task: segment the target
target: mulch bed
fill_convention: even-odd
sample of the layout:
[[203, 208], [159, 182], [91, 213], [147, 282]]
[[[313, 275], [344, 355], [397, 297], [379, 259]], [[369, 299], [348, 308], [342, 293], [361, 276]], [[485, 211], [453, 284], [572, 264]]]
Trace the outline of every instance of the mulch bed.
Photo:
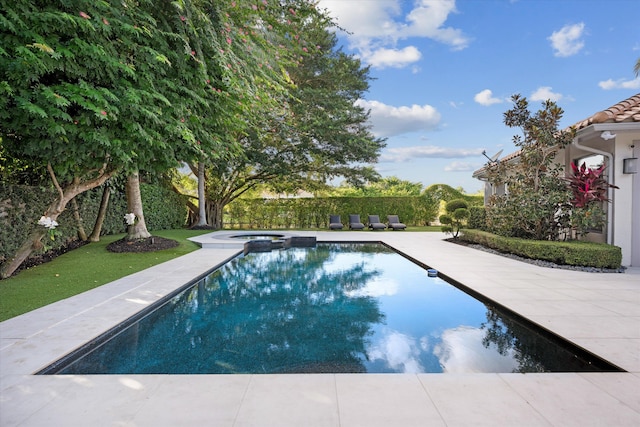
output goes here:
[[[177, 247], [180, 243], [174, 240], [155, 236], [149, 238], [133, 240], [127, 240], [123, 239], [113, 242], [106, 247], [108, 251], [116, 253], [133, 253], [152, 252]], [[20, 272], [51, 261], [57, 257], [72, 250], [77, 249], [89, 243], [88, 241], [74, 240], [61, 247], [49, 250], [45, 253], [31, 256], [24, 261], [12, 275], [13, 277]]]
[[73, 240], [61, 247], [49, 250], [45, 253], [31, 256], [25, 260], [21, 264], [12, 275], [13, 276], [19, 272], [36, 266], [42, 264], [49, 262], [55, 258], [67, 252], [81, 247], [89, 243], [88, 241]]
[[130, 253], [153, 252], [173, 248], [178, 246], [180, 243], [174, 240], [156, 236], [153, 236], [148, 238], [132, 240], [121, 239], [107, 245], [107, 251], [115, 253]]

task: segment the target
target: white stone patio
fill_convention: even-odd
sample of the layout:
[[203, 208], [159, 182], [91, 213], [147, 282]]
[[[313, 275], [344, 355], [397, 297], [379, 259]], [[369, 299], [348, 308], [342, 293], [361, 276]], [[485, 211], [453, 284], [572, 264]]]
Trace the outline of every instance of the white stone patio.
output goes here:
[[543, 268], [444, 242], [442, 233], [343, 231], [339, 232], [295, 232], [299, 235], [317, 236], [318, 240], [382, 241], [628, 371], [621, 373], [501, 374], [333, 374], [241, 375], [127, 375], [35, 376], [35, 372], [197, 276], [236, 254], [240, 249], [233, 244], [203, 249], [65, 300], [0, 323], [0, 426], [361, 426], [640, 426], [640, 269], [631, 269], [623, 274], [598, 274]]

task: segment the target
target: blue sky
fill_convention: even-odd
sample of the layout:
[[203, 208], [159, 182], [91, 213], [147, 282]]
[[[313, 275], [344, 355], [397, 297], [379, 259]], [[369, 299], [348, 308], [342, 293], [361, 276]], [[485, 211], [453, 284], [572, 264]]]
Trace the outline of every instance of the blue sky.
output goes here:
[[633, 68], [640, 55], [640, 0], [319, 0], [319, 7], [326, 9], [349, 34], [339, 33], [340, 43], [345, 52], [354, 54], [371, 67], [372, 80], [370, 90], [360, 104], [370, 110], [372, 130], [378, 136], [389, 138], [376, 167], [381, 176], [394, 176], [425, 185], [444, 183], [473, 193], [481, 188], [481, 183], [471, 177], [472, 171], [484, 165], [483, 149], [491, 156], [502, 149], [505, 155], [516, 150], [511, 139], [518, 130], [507, 128], [502, 121], [503, 113], [511, 107], [509, 99], [515, 92], [526, 96], [533, 111], [538, 110], [546, 99], [555, 100], [565, 111], [562, 127], [571, 125], [640, 92], [640, 79], [635, 76]]

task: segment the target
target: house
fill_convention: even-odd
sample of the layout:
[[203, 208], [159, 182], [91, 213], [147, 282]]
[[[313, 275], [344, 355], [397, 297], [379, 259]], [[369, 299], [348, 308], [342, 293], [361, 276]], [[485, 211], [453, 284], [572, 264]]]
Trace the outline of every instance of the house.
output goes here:
[[[608, 182], [620, 188], [610, 190], [609, 197], [611, 201], [607, 211], [607, 225], [602, 233], [592, 233], [588, 235], [590, 240], [600, 241], [622, 247], [622, 264], [626, 266], [640, 267], [640, 179], [638, 159], [640, 151], [640, 92], [569, 127], [577, 130], [572, 143], [558, 153], [556, 160], [564, 163], [564, 171], [571, 171], [571, 162], [579, 165], [585, 162], [591, 167], [605, 163]], [[509, 190], [502, 186], [496, 186], [487, 181], [486, 167], [473, 172], [473, 176], [485, 182], [485, 205], [492, 194], [503, 194]], [[520, 153], [517, 151], [498, 160], [508, 164], [517, 162]]]

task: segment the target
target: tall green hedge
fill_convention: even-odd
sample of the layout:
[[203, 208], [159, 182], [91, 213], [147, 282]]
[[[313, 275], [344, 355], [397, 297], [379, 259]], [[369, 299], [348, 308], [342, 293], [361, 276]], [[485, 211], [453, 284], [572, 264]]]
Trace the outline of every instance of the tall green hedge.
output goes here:
[[235, 228], [275, 229], [280, 228], [328, 228], [329, 215], [335, 214], [340, 215], [343, 222], [347, 226], [349, 214], [360, 214], [362, 222], [366, 222], [368, 215], [379, 215], [381, 220], [386, 222], [386, 218], [388, 214], [398, 215], [401, 221], [407, 225], [416, 226], [426, 225], [435, 220], [438, 212], [438, 203], [429, 197], [423, 196], [413, 197], [342, 197], [320, 198], [272, 199], [237, 199], [226, 207], [224, 221], [226, 227]]
[[470, 206], [469, 211], [470, 215], [467, 224], [469, 228], [483, 230], [487, 230], [486, 221], [486, 208], [483, 206]]
[[[30, 233], [39, 226], [37, 222], [49, 205], [58, 196], [54, 188], [8, 185], [0, 185], [0, 263], [12, 256]], [[184, 200], [172, 191], [160, 186], [141, 184], [141, 192], [147, 227], [150, 231], [164, 229], [179, 228], [185, 225], [187, 212]], [[123, 191], [112, 191], [106, 216], [101, 231], [102, 235], [122, 233], [126, 231], [124, 216], [127, 212], [126, 198]], [[56, 221], [60, 224], [56, 229], [55, 241], [45, 238], [45, 250], [60, 248], [77, 238], [77, 223], [73, 216], [72, 206], [70, 203]], [[103, 188], [102, 187], [80, 194], [76, 199], [82, 223], [86, 233], [90, 234], [93, 229], [101, 201]]]
[[184, 227], [187, 219], [187, 210], [185, 196], [181, 196], [174, 192], [162, 186], [146, 184], [141, 184], [140, 187], [146, 226], [149, 231], [180, 228]]

